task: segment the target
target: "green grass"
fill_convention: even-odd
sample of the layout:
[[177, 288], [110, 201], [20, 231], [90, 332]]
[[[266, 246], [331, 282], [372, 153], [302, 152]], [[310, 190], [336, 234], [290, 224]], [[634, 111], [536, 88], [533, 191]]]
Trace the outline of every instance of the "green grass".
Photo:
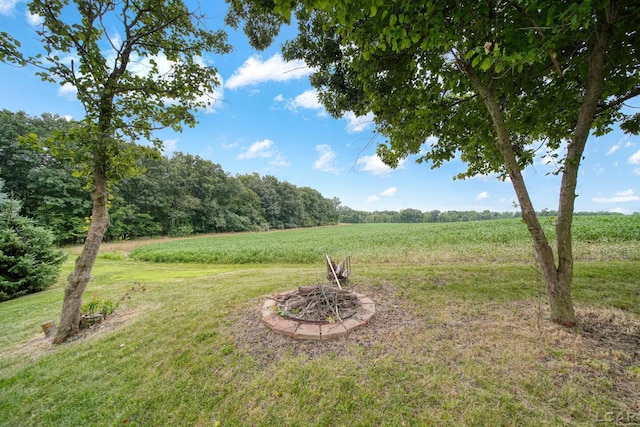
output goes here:
[[[615, 217], [624, 227], [600, 218], [579, 218], [576, 233], [581, 254], [575, 268], [574, 295], [580, 322], [594, 326], [590, 333], [564, 329], [548, 322], [544, 294], [526, 235], [518, 221], [467, 224], [359, 225], [154, 242], [133, 252], [139, 255], [152, 248], [172, 263], [150, 262], [132, 259], [116, 245], [103, 245], [85, 296], [87, 301], [94, 292], [105, 298], [118, 299], [138, 283], [146, 287], [122, 303], [116, 326], [53, 349], [41, 339], [40, 322], [58, 318], [66, 276], [74, 265], [71, 256], [57, 284], [43, 292], [0, 304], [0, 426], [91, 426], [114, 425], [153, 426], [270, 426], [529, 425], [614, 425], [616, 417], [634, 421], [639, 390], [637, 349], [626, 345], [640, 340], [640, 243], [629, 217]], [[269, 333], [256, 319], [265, 296], [325, 279], [324, 253], [337, 257], [353, 256], [352, 286], [375, 298], [380, 311], [370, 325], [334, 343], [297, 342], [281, 337], [269, 343]], [[607, 234], [592, 230], [595, 225], [620, 231]], [[394, 325], [390, 312], [404, 314]], [[247, 253], [261, 254], [262, 258], [249, 259]]]

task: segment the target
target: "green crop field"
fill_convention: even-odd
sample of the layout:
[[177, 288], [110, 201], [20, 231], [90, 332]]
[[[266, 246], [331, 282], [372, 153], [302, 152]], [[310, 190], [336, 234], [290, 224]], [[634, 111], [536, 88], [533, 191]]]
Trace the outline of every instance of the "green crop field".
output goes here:
[[[0, 303], [0, 426], [414, 426], [500, 425], [504, 426], [571, 425], [582, 426], [639, 425], [640, 417], [640, 215], [576, 217], [573, 234], [576, 261], [573, 291], [579, 326], [570, 330], [549, 322], [544, 289], [524, 224], [519, 219], [451, 224], [366, 224], [271, 232], [111, 243], [103, 245], [85, 295], [116, 301], [126, 295], [113, 315], [72, 342], [54, 347], [45, 339], [39, 325], [48, 319], [58, 320], [66, 276], [74, 265], [70, 256], [57, 283], [43, 292]], [[349, 287], [373, 298], [378, 311], [369, 324], [335, 341], [302, 342], [273, 334], [260, 323], [260, 308], [269, 295], [326, 280], [325, 253], [338, 260], [351, 255], [352, 273]], [[553, 240], [553, 218], [544, 219], [548, 236]], [[66, 248], [73, 255], [79, 249]]]
[[[156, 262], [185, 262], [227, 264], [263, 264], [280, 263], [309, 264], [321, 262], [326, 253], [340, 257], [351, 255], [359, 262], [367, 263], [388, 262], [490, 261], [515, 262], [529, 262], [531, 258], [531, 248], [526, 227], [520, 219], [508, 220], [436, 224], [366, 224], [314, 229], [303, 229], [281, 232], [237, 234], [149, 244], [137, 248], [130, 254], [134, 259]], [[577, 246], [576, 253], [578, 259], [640, 259], [640, 254], [626, 243], [640, 241], [640, 216], [629, 216], [575, 217], [574, 238]], [[554, 237], [553, 218], [548, 218], [544, 223], [549, 239]]]

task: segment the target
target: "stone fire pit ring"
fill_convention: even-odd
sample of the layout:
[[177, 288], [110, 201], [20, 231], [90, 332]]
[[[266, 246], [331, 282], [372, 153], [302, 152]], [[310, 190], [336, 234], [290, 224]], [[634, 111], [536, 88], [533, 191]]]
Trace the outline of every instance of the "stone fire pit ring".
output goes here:
[[[302, 340], [312, 340], [323, 341], [338, 338], [346, 335], [353, 330], [366, 325], [375, 314], [376, 310], [375, 303], [369, 298], [364, 295], [355, 292], [351, 292], [358, 300], [360, 307], [357, 313], [345, 319], [331, 323], [326, 323], [308, 322], [300, 320], [294, 320], [283, 317], [277, 314], [276, 310], [277, 302], [275, 298], [268, 298], [263, 305], [261, 313], [261, 317], [262, 323], [275, 333], [281, 334]], [[281, 296], [298, 292], [293, 290], [278, 295]]]

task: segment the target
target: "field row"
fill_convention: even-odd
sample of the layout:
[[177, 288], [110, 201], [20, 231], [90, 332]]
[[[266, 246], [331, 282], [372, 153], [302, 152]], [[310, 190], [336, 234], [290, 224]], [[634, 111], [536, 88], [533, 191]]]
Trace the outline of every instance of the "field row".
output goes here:
[[[141, 261], [222, 264], [269, 264], [276, 263], [309, 264], [322, 260], [327, 253], [336, 259], [351, 256], [358, 262], [393, 263], [470, 262], [530, 262], [533, 256], [529, 234], [523, 222], [517, 219], [458, 223], [396, 224], [362, 224], [262, 233], [244, 233], [183, 240], [158, 242], [140, 246], [131, 252], [131, 257]], [[627, 216], [613, 215], [609, 216], [576, 217], [573, 232], [575, 256], [577, 260], [619, 260], [640, 259], [640, 215]], [[550, 240], [555, 237], [553, 218], [543, 218], [545, 231]]]

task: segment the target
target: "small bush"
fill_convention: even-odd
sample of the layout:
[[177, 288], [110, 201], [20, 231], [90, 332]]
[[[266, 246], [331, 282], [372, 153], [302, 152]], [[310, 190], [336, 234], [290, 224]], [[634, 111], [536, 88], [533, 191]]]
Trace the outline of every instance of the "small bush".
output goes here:
[[94, 293], [90, 301], [82, 305], [81, 310], [81, 314], [86, 315], [101, 314], [106, 317], [113, 313], [116, 309], [118, 304], [111, 301], [98, 296], [97, 293]]
[[98, 296], [97, 292], [93, 294], [90, 300], [81, 306], [81, 314], [89, 316], [96, 314], [102, 314], [105, 318], [115, 312], [118, 308], [121, 302], [127, 299], [131, 299], [131, 294], [135, 292], [146, 292], [146, 287], [140, 283], [136, 283], [131, 289], [127, 290], [123, 296], [117, 302]]

